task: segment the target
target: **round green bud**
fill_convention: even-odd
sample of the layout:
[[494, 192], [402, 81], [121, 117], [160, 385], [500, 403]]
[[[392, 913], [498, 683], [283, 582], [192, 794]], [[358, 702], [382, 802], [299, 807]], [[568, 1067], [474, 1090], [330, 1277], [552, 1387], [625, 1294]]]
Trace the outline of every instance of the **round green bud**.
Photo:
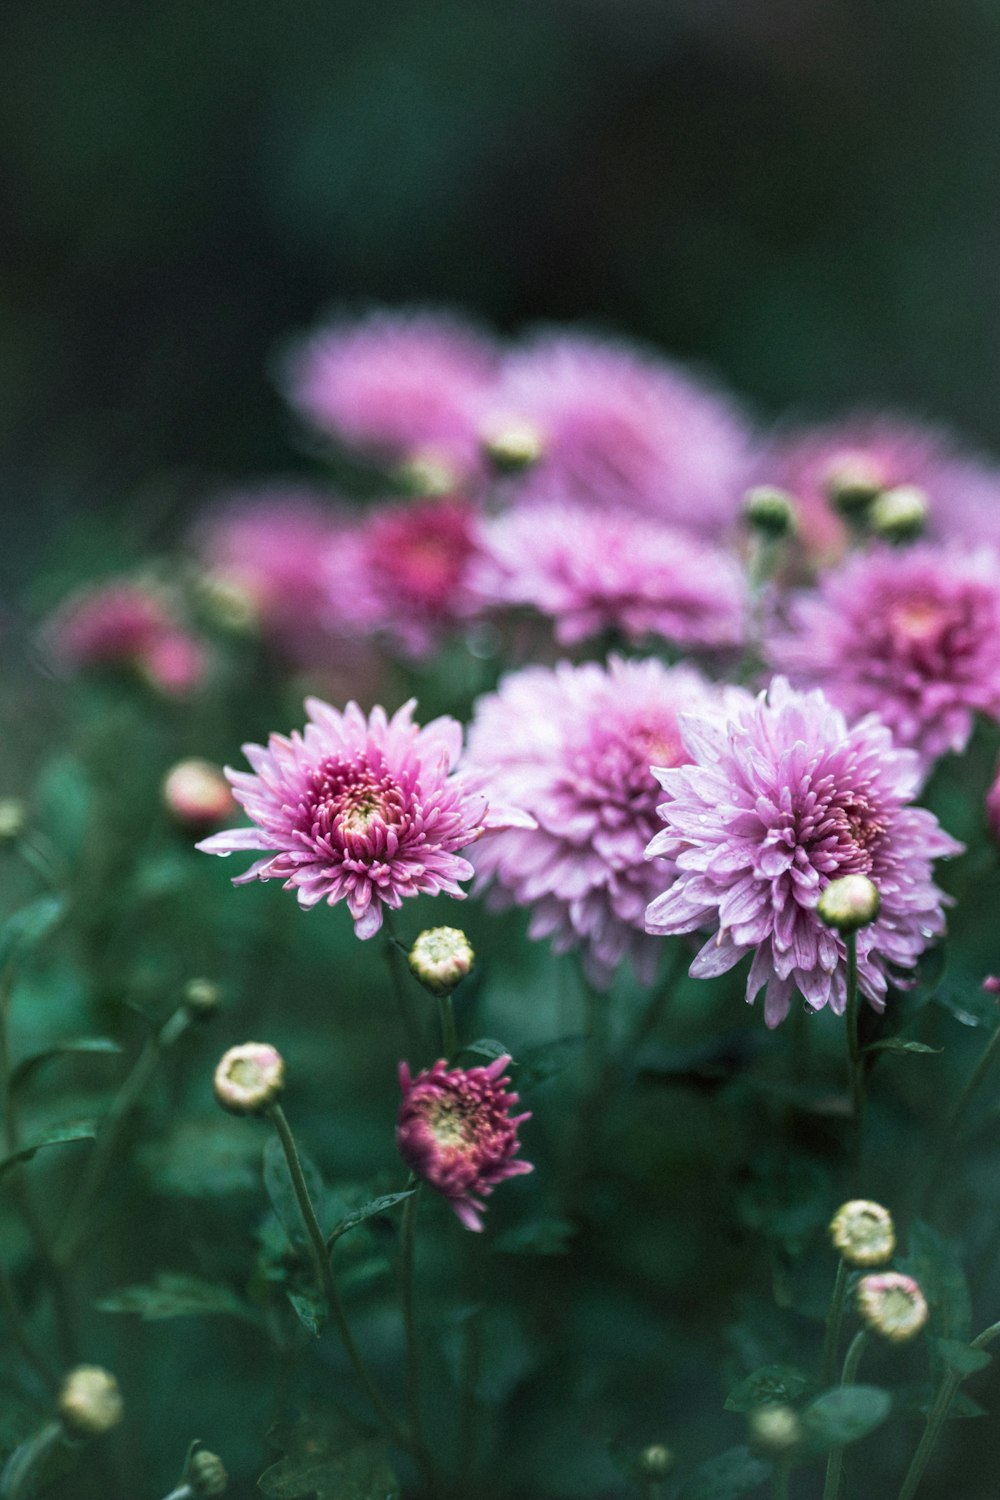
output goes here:
[[544, 442], [543, 435], [539, 428], [529, 421], [514, 418], [509, 420], [498, 419], [487, 425], [481, 436], [482, 449], [490, 464], [500, 473], [516, 473], [533, 466], [544, 456]]
[[235, 1114], [258, 1114], [269, 1108], [278, 1098], [283, 1090], [285, 1081], [285, 1068], [283, 1058], [271, 1044], [249, 1042], [229, 1049], [220, 1060], [214, 1075], [214, 1090], [216, 1098], [222, 1107]]
[[839, 1208], [829, 1227], [833, 1245], [849, 1265], [857, 1267], [869, 1267], [883, 1264], [892, 1258], [896, 1242], [893, 1221], [887, 1209], [877, 1203], [866, 1200], [850, 1200]]
[[824, 488], [829, 504], [845, 516], [854, 517], [862, 515], [885, 486], [885, 477], [879, 465], [865, 454], [844, 454], [831, 465], [825, 479]]
[[118, 1385], [113, 1375], [101, 1367], [82, 1364], [69, 1372], [58, 1395], [57, 1406], [65, 1427], [74, 1435], [90, 1437], [102, 1435], [118, 1424], [123, 1418], [123, 1404]]
[[228, 1476], [220, 1457], [206, 1450], [199, 1450], [191, 1458], [187, 1472], [187, 1484], [194, 1495], [200, 1497], [212, 1497], [222, 1495], [226, 1490], [228, 1483]]
[[881, 492], [873, 502], [867, 516], [868, 525], [873, 532], [889, 541], [900, 542], [911, 540], [919, 536], [925, 528], [929, 509], [928, 499], [924, 491], [914, 486], [901, 486]]
[[874, 922], [879, 915], [880, 899], [877, 888], [868, 877], [860, 874], [851, 874], [831, 881], [823, 891], [817, 904], [817, 913], [824, 924], [843, 934], [855, 931]]
[[797, 521], [797, 513], [794, 499], [785, 491], [769, 486], [759, 486], [748, 490], [744, 497], [742, 509], [744, 521], [750, 528], [769, 539], [778, 539], [795, 532]]
[[885, 1272], [862, 1277], [856, 1290], [856, 1304], [859, 1315], [868, 1327], [891, 1342], [904, 1342], [916, 1336], [926, 1324], [929, 1313], [928, 1306], [919, 1285], [913, 1278], [901, 1273]]
[[666, 1445], [655, 1443], [647, 1446], [639, 1452], [637, 1460], [638, 1469], [644, 1478], [653, 1481], [657, 1481], [665, 1477], [671, 1470], [675, 1461], [673, 1453]]
[[440, 927], [426, 930], [419, 935], [409, 951], [408, 962], [412, 973], [428, 991], [436, 996], [447, 996], [473, 969], [475, 958], [474, 952], [464, 932], [458, 928]]
[[761, 1453], [773, 1457], [780, 1457], [799, 1445], [803, 1437], [803, 1427], [797, 1412], [789, 1405], [782, 1403], [774, 1403], [761, 1406], [748, 1413], [748, 1435], [752, 1447]]
[[17, 839], [24, 831], [27, 821], [27, 810], [24, 803], [19, 799], [11, 797], [0, 798], [0, 843], [11, 842]]
[[199, 977], [188, 981], [184, 988], [182, 996], [183, 1003], [192, 1014], [199, 1019], [208, 1019], [219, 1010], [222, 1000], [222, 992], [219, 986], [207, 978]]

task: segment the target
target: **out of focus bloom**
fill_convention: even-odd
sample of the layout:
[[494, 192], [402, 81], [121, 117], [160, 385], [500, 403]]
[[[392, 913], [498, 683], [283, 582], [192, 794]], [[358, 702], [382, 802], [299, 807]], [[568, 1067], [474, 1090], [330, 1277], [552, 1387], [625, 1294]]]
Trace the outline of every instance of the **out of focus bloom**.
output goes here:
[[472, 584], [485, 604], [516, 606], [527, 604], [553, 620], [558, 641], [567, 645], [614, 630], [635, 641], [652, 634], [687, 647], [722, 648], [740, 643], [744, 628], [745, 585], [742, 572], [727, 554], [699, 539], [643, 518], [556, 502], [524, 505], [487, 523], [483, 536], [483, 560], [473, 573]]
[[77, 1435], [91, 1437], [102, 1435], [121, 1422], [124, 1412], [123, 1404], [117, 1381], [107, 1370], [97, 1366], [82, 1365], [74, 1368], [68, 1373], [60, 1390], [57, 1403], [59, 1413], [66, 1427]]
[[195, 830], [204, 830], [216, 825], [235, 811], [236, 804], [221, 768], [204, 759], [193, 757], [176, 762], [164, 779], [162, 790], [163, 801], [169, 813], [181, 826]]
[[459, 882], [472, 877], [473, 867], [457, 852], [495, 828], [531, 825], [531, 820], [513, 809], [490, 807], [481, 789], [485, 778], [455, 769], [462, 749], [461, 725], [445, 716], [422, 728], [412, 721], [415, 700], [410, 700], [389, 719], [379, 706], [366, 717], [353, 701], [341, 712], [313, 697], [305, 703], [310, 720], [303, 733], [270, 736], [267, 748], [251, 744], [242, 747], [255, 774], [226, 770], [236, 796], [255, 826], [219, 832], [198, 844], [200, 850], [223, 855], [252, 850], [268, 851], [233, 883], [280, 878], [304, 908], [346, 900], [358, 938], [370, 938], [381, 929], [384, 907], [399, 908], [404, 897], [444, 892], [458, 898], [465, 896]]
[[1000, 561], [992, 548], [966, 553], [925, 544], [901, 552], [880, 546], [826, 575], [818, 590], [801, 594], [791, 603], [787, 628], [775, 632], [767, 646], [771, 663], [801, 685], [818, 687], [852, 719], [874, 710], [889, 727], [897, 744], [916, 750], [925, 772], [942, 753], [966, 748], [976, 711], [1000, 717]]
[[844, 940], [820, 920], [816, 908], [823, 888], [839, 875], [867, 874], [878, 888], [882, 904], [878, 920], [857, 933], [859, 987], [876, 1009], [883, 1009], [889, 975], [912, 968], [927, 943], [944, 931], [943, 894], [932, 881], [932, 860], [962, 850], [928, 811], [909, 805], [918, 785], [918, 763], [914, 753], [894, 747], [889, 730], [872, 715], [850, 727], [821, 692], [799, 693], [779, 677], [752, 703], [715, 716], [681, 719], [682, 752], [671, 767], [655, 771], [667, 795], [658, 810], [666, 826], [649, 844], [648, 855], [665, 860], [673, 878], [647, 909], [647, 931], [661, 935], [709, 930], [711, 934], [689, 970], [694, 977], [715, 977], [753, 954], [745, 995], [750, 1003], [765, 986], [765, 1020], [772, 1028], [786, 1017], [796, 988], [814, 1010], [829, 1004], [840, 1014], [846, 1003]]
[[414, 311], [381, 313], [329, 325], [301, 342], [288, 361], [286, 389], [292, 403], [314, 428], [364, 457], [395, 466], [431, 458], [454, 471], [456, 482], [479, 467], [478, 407], [494, 381], [497, 354], [490, 340], [452, 315]]
[[771, 539], [779, 539], [796, 530], [797, 516], [795, 501], [787, 492], [774, 487], [761, 485], [752, 488], [743, 496], [742, 509], [743, 519], [748, 526], [762, 536]]
[[916, 1336], [926, 1324], [929, 1313], [928, 1306], [920, 1287], [912, 1277], [900, 1273], [886, 1272], [863, 1276], [857, 1285], [856, 1304], [859, 1315], [869, 1328], [892, 1342], [904, 1342]]
[[498, 795], [531, 813], [537, 826], [500, 833], [477, 852], [475, 863], [480, 882], [494, 881], [495, 904], [517, 904], [531, 908], [530, 937], [552, 939], [556, 953], [582, 947], [587, 976], [598, 987], [607, 987], [626, 955], [644, 984], [653, 982], [660, 946], [643, 932], [646, 906], [666, 882], [673, 866], [644, 859], [644, 850], [657, 825], [658, 788], [650, 766], [677, 765], [688, 758], [678, 726], [678, 714], [688, 710], [707, 711], [716, 695], [702, 677], [688, 667], [666, 668], [657, 660], [636, 661], [611, 658], [607, 669], [595, 663], [528, 668], [503, 679], [497, 691], [478, 700], [469, 738], [469, 760], [486, 771]]
[[464, 932], [453, 927], [438, 927], [421, 932], [408, 953], [408, 963], [412, 973], [432, 994], [440, 996], [448, 995], [472, 970], [475, 960], [474, 952]]
[[664, 1478], [674, 1466], [675, 1460], [674, 1454], [664, 1443], [653, 1443], [640, 1450], [637, 1456], [637, 1466], [643, 1478], [655, 1482]]
[[994, 840], [1000, 844], [1000, 762], [994, 771], [994, 778], [986, 796], [985, 806], [987, 825]]
[[278, 1099], [284, 1088], [285, 1080], [285, 1065], [281, 1054], [270, 1044], [250, 1042], [229, 1048], [216, 1067], [213, 1086], [216, 1099], [223, 1108], [234, 1114], [257, 1114], [265, 1110]]
[[830, 1232], [833, 1245], [848, 1264], [855, 1267], [869, 1267], [885, 1263], [893, 1256], [896, 1242], [893, 1221], [887, 1209], [875, 1202], [864, 1200], [850, 1200], [840, 1207], [830, 1225]]
[[668, 363], [619, 343], [576, 334], [544, 333], [507, 357], [483, 424], [486, 434], [524, 424], [539, 435], [539, 459], [515, 481], [518, 493], [526, 497], [567, 499], [613, 510], [632, 509], [702, 532], [716, 533], [735, 518], [747, 475], [748, 433], [733, 404]]
[[801, 1443], [805, 1435], [803, 1424], [796, 1410], [788, 1404], [775, 1402], [763, 1405], [750, 1411], [747, 1418], [749, 1440], [754, 1450], [771, 1457], [777, 1457], [787, 1454]]
[[503, 1055], [486, 1067], [449, 1069], [444, 1059], [412, 1078], [407, 1063], [400, 1064], [402, 1099], [396, 1130], [397, 1147], [409, 1168], [446, 1198], [465, 1228], [481, 1231], [483, 1201], [503, 1179], [533, 1171], [531, 1164], [519, 1159], [518, 1127], [530, 1117], [530, 1112], [511, 1117], [510, 1110], [519, 1103], [517, 1094], [506, 1090], [510, 1079], [503, 1076], [511, 1058]]
[[878, 889], [867, 875], [856, 873], [836, 877], [821, 892], [817, 905], [817, 912], [822, 922], [841, 933], [854, 932], [876, 920], [880, 909], [880, 900]]
[[228, 1476], [220, 1456], [205, 1450], [200, 1450], [191, 1456], [187, 1469], [186, 1482], [195, 1497], [214, 1497], [224, 1494], [228, 1486]]
[[881, 492], [872, 503], [868, 516], [868, 525], [872, 532], [889, 541], [899, 542], [913, 540], [923, 532], [927, 523], [929, 506], [926, 495], [917, 486], [905, 485]]
[[66, 669], [77, 671], [98, 667], [126, 667], [136, 670], [160, 691], [170, 695], [187, 693], [197, 685], [204, 674], [205, 658], [201, 644], [180, 626], [168, 593], [154, 583], [124, 578], [81, 591], [66, 601], [45, 626], [45, 640], [55, 660]]

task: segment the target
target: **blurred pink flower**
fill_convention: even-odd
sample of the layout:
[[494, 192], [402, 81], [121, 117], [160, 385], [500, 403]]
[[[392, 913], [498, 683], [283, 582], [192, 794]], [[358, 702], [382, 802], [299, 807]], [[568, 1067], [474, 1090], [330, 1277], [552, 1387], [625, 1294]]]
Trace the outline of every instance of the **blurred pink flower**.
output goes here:
[[569, 646], [613, 629], [634, 642], [651, 633], [686, 647], [720, 648], [739, 644], [744, 632], [745, 586], [743, 572], [734, 560], [717, 547], [646, 518], [551, 501], [521, 506], [486, 523], [482, 536], [483, 559], [472, 571], [472, 588], [485, 604], [530, 605], [554, 621], [557, 641]]
[[140, 672], [155, 688], [169, 695], [183, 695], [195, 688], [202, 679], [207, 663], [202, 643], [181, 627], [167, 590], [152, 582], [121, 578], [83, 590], [66, 601], [46, 623], [42, 636], [54, 659], [70, 671], [105, 666], [129, 667]]
[[531, 823], [521, 812], [491, 807], [481, 789], [485, 778], [455, 769], [463, 747], [461, 725], [445, 716], [422, 728], [412, 721], [415, 699], [408, 702], [389, 719], [379, 706], [366, 718], [353, 701], [341, 712], [316, 699], [306, 700], [309, 721], [303, 733], [270, 736], [267, 748], [251, 744], [242, 747], [256, 774], [226, 771], [236, 797], [255, 825], [217, 833], [198, 844], [199, 850], [220, 855], [259, 849], [268, 852], [232, 883], [280, 878], [304, 908], [346, 900], [358, 938], [370, 938], [382, 927], [383, 907], [399, 908], [404, 897], [443, 892], [461, 899], [465, 894], [458, 883], [473, 876], [473, 867], [457, 853], [492, 829]]
[[799, 684], [819, 687], [851, 719], [874, 710], [889, 727], [897, 744], [917, 751], [925, 772], [943, 752], [964, 750], [976, 711], [1000, 717], [1000, 555], [986, 547], [971, 553], [927, 544], [901, 549], [879, 547], [855, 557], [822, 578], [819, 589], [796, 596], [789, 606], [787, 626], [775, 631], [767, 646], [770, 661]]
[[396, 1130], [397, 1148], [409, 1168], [444, 1196], [466, 1229], [482, 1231], [482, 1202], [502, 1180], [533, 1171], [532, 1165], [518, 1158], [517, 1128], [530, 1117], [530, 1111], [511, 1117], [509, 1111], [519, 1103], [518, 1094], [505, 1090], [510, 1078], [503, 1076], [512, 1059], [503, 1055], [486, 1067], [450, 1069], [442, 1059], [412, 1080], [407, 1062], [399, 1065], [402, 1099]]
[[736, 519], [749, 465], [749, 435], [742, 418], [729, 399], [666, 362], [621, 343], [578, 334], [542, 333], [506, 358], [500, 383], [484, 405], [483, 430], [498, 430], [505, 422], [538, 430], [541, 459], [509, 484], [525, 498], [555, 498], [617, 510], [635, 510], [703, 533], [718, 533]]
[[846, 1004], [844, 941], [816, 913], [820, 893], [832, 879], [852, 873], [866, 874], [878, 888], [881, 904], [878, 920], [857, 932], [860, 989], [876, 1009], [883, 1009], [890, 972], [911, 969], [930, 940], [944, 932], [944, 897], [932, 879], [932, 860], [962, 851], [929, 811], [909, 805], [918, 785], [917, 757], [910, 751], [894, 748], [889, 730], [872, 715], [851, 726], [820, 692], [798, 693], [779, 677], [753, 702], [717, 714], [681, 719], [681, 738], [688, 763], [655, 770], [667, 796], [657, 810], [666, 827], [649, 843], [648, 855], [668, 861], [666, 889], [647, 908], [646, 931], [657, 934], [712, 933], [689, 969], [693, 977], [715, 977], [753, 953], [746, 991], [748, 1003], [766, 986], [765, 1021], [772, 1028], [786, 1017], [796, 988], [814, 1010], [829, 1004], [839, 1014]]
[[538, 827], [502, 832], [475, 854], [478, 883], [495, 882], [494, 903], [531, 907], [530, 937], [551, 938], [556, 952], [582, 947], [587, 976], [597, 987], [608, 988], [621, 961], [628, 956], [643, 983], [652, 983], [661, 948], [644, 930], [646, 907], [667, 879], [667, 866], [645, 860], [645, 848], [657, 827], [658, 786], [650, 768], [687, 760], [676, 718], [681, 711], [706, 709], [716, 693], [693, 669], [612, 657], [606, 669], [595, 663], [528, 668], [504, 678], [496, 692], [479, 699], [469, 737], [469, 761], [485, 770], [498, 795], [531, 813]]

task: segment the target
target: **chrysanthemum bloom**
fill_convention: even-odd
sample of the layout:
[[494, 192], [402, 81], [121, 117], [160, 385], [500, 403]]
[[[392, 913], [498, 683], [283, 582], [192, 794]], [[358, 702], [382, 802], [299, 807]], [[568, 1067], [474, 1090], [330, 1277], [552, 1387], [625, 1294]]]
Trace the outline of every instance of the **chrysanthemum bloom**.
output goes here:
[[613, 629], [634, 641], [652, 634], [685, 646], [717, 648], [739, 644], [744, 632], [745, 584], [741, 568], [719, 548], [648, 519], [556, 502], [524, 505], [487, 523], [483, 532], [483, 560], [472, 571], [472, 586], [486, 604], [530, 606], [554, 620], [557, 639], [566, 646]]
[[732, 402], [667, 362], [620, 343], [577, 334], [543, 333], [505, 359], [501, 381], [484, 411], [483, 431], [526, 425], [538, 433], [539, 459], [512, 483], [522, 497], [568, 499], [614, 510], [632, 509], [702, 532], [715, 532], [736, 518], [748, 477], [748, 433]]
[[469, 568], [477, 551], [475, 510], [466, 500], [453, 497], [383, 505], [372, 510], [360, 527], [353, 546], [346, 551], [339, 542], [326, 551], [326, 613], [331, 625], [382, 632], [410, 657], [424, 657], [436, 648], [444, 634], [470, 615], [474, 601], [468, 585]]
[[494, 905], [515, 903], [532, 909], [528, 935], [535, 939], [551, 938], [556, 953], [582, 947], [587, 975], [596, 986], [606, 988], [626, 955], [643, 983], [653, 982], [661, 946], [643, 932], [646, 906], [665, 883], [671, 866], [645, 860], [644, 850], [657, 825], [658, 788], [650, 766], [677, 764], [688, 758], [678, 729], [678, 713], [708, 707], [715, 693], [698, 673], [687, 667], [665, 668], [658, 660], [628, 661], [612, 657], [607, 668], [594, 663], [529, 668], [505, 677], [496, 692], [479, 699], [469, 737], [469, 761], [485, 770], [498, 795], [533, 814], [537, 828], [504, 832], [478, 850], [474, 861], [480, 883], [494, 882]]
[[502, 1180], [533, 1171], [532, 1165], [518, 1158], [517, 1128], [530, 1117], [530, 1111], [511, 1117], [509, 1111], [519, 1102], [517, 1094], [506, 1090], [510, 1078], [503, 1076], [511, 1060], [506, 1054], [485, 1067], [449, 1069], [444, 1059], [412, 1078], [407, 1063], [401, 1063], [399, 1073], [403, 1096], [396, 1128], [396, 1142], [401, 1155], [412, 1172], [443, 1194], [466, 1229], [481, 1231], [483, 1201]]
[[56, 661], [69, 670], [83, 670], [93, 667], [128, 667], [140, 672], [154, 688], [169, 695], [187, 693], [200, 683], [207, 662], [201, 644], [181, 626], [168, 591], [152, 582], [122, 578], [84, 590], [67, 600], [46, 624], [43, 638]]
[[267, 748], [251, 744], [242, 747], [256, 774], [226, 770], [235, 795], [256, 826], [219, 832], [198, 844], [200, 850], [223, 855], [250, 850], [269, 851], [232, 883], [280, 878], [304, 908], [346, 900], [358, 938], [370, 938], [381, 929], [384, 906], [399, 908], [404, 897], [444, 892], [460, 899], [465, 894], [458, 882], [472, 877], [473, 867], [457, 853], [492, 829], [530, 825], [532, 820], [514, 809], [491, 807], [481, 789], [485, 777], [455, 769], [462, 747], [462, 727], [450, 717], [441, 717], [422, 728], [413, 722], [414, 699], [389, 718], [379, 706], [367, 718], [353, 701], [341, 712], [313, 697], [305, 702], [310, 721], [302, 734], [271, 735]]
[[849, 1265], [859, 1267], [869, 1267], [882, 1264], [892, 1258], [896, 1242], [893, 1221], [887, 1209], [877, 1203], [866, 1200], [850, 1200], [840, 1207], [830, 1225], [830, 1234], [834, 1246]]
[[456, 482], [479, 468], [477, 411], [495, 377], [497, 353], [489, 338], [451, 314], [414, 311], [382, 312], [329, 325], [301, 342], [288, 360], [286, 391], [293, 405], [318, 430], [358, 453], [381, 463], [395, 465], [430, 456], [454, 468]]
[[829, 1004], [840, 1014], [846, 1002], [844, 938], [821, 922], [815, 906], [828, 881], [847, 873], [866, 873], [876, 885], [882, 902], [878, 919], [857, 933], [859, 987], [876, 1009], [883, 1009], [888, 977], [911, 968], [929, 942], [944, 931], [943, 894], [932, 881], [932, 860], [962, 851], [929, 811], [909, 805], [918, 785], [919, 768], [914, 753], [895, 748], [888, 729], [873, 715], [850, 727], [821, 692], [797, 693], [780, 677], [753, 702], [716, 715], [681, 719], [681, 740], [689, 764], [655, 771], [667, 795], [658, 810], [666, 826], [649, 844], [648, 855], [666, 860], [673, 877], [647, 910], [647, 931], [661, 935], [709, 930], [711, 935], [689, 970], [694, 977], [719, 976], [753, 953], [746, 991], [748, 1003], [766, 986], [765, 1020], [773, 1028], [787, 1015], [796, 988], [814, 1010]]
[[883, 546], [856, 557], [824, 577], [818, 590], [800, 594], [790, 605], [787, 626], [774, 631], [766, 647], [771, 664], [803, 686], [819, 686], [850, 719], [875, 710], [889, 727], [897, 744], [916, 750], [925, 771], [944, 751], [962, 751], [969, 740], [975, 711], [1000, 717], [1000, 558], [991, 548], [965, 553], [924, 543], [901, 552]]
[[926, 1324], [929, 1314], [928, 1305], [919, 1285], [912, 1277], [900, 1273], [886, 1272], [863, 1276], [857, 1285], [856, 1304], [859, 1315], [869, 1328], [892, 1342], [904, 1342], [916, 1336]]
[[929, 499], [928, 530], [933, 537], [1000, 541], [1000, 475], [987, 464], [963, 456], [947, 433], [898, 417], [856, 412], [834, 422], [779, 434], [761, 454], [756, 470], [761, 481], [786, 487], [799, 502], [801, 543], [812, 560], [824, 566], [841, 558], [847, 544], [847, 526], [831, 499], [839, 488], [853, 485], [859, 498], [904, 486], [917, 486]]

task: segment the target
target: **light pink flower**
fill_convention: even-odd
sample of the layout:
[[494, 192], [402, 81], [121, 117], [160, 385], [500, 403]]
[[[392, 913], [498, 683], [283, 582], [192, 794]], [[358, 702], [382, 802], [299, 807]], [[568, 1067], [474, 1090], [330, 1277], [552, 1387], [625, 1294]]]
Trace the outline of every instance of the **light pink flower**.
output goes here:
[[850, 727], [820, 692], [798, 693], [779, 677], [754, 703], [709, 716], [681, 719], [683, 748], [692, 763], [655, 770], [667, 796], [657, 810], [666, 826], [649, 844], [649, 856], [668, 860], [666, 889], [648, 906], [646, 926], [654, 934], [711, 933], [689, 970], [694, 977], [719, 976], [753, 953], [746, 993], [748, 1003], [766, 986], [765, 1020], [772, 1028], [786, 1017], [796, 988], [814, 1010], [829, 1004], [839, 1014], [846, 1004], [844, 941], [822, 923], [815, 909], [821, 892], [832, 879], [855, 872], [870, 876], [882, 898], [878, 920], [857, 932], [860, 989], [876, 1009], [883, 1009], [889, 975], [910, 969], [929, 942], [944, 931], [943, 895], [932, 879], [932, 860], [962, 851], [929, 811], [909, 805], [919, 781], [917, 759], [911, 751], [894, 748], [889, 730], [871, 715]]
[[153, 582], [121, 578], [80, 591], [65, 602], [47, 623], [42, 634], [54, 659], [70, 671], [109, 666], [128, 667], [138, 671], [152, 686], [169, 695], [183, 695], [196, 687], [203, 677], [207, 662], [202, 644], [181, 626], [169, 592]]
[[511, 483], [522, 497], [566, 499], [616, 510], [631, 509], [701, 532], [717, 533], [735, 519], [748, 470], [749, 432], [731, 401], [667, 362], [620, 343], [573, 333], [543, 333], [505, 359], [502, 381], [484, 406], [484, 429], [493, 431], [507, 422], [537, 430], [543, 451], [540, 460]]
[[479, 468], [477, 409], [494, 378], [497, 354], [491, 341], [452, 314], [409, 310], [383, 311], [330, 324], [302, 341], [288, 360], [286, 388], [290, 401], [314, 428], [360, 454], [384, 463], [399, 464], [420, 457], [432, 457], [455, 467], [457, 479]]
[[487, 523], [482, 534], [483, 561], [472, 570], [472, 588], [487, 605], [529, 605], [555, 621], [556, 638], [566, 646], [614, 629], [634, 642], [653, 634], [687, 647], [720, 648], [739, 644], [744, 632], [745, 587], [743, 572], [723, 550], [647, 518], [553, 502], [524, 505]]
[[770, 661], [800, 685], [817, 686], [851, 719], [874, 710], [889, 727], [897, 744], [916, 750], [925, 772], [943, 752], [964, 750], [976, 711], [1000, 717], [1000, 555], [988, 548], [966, 553], [925, 544], [903, 549], [880, 547], [854, 558], [822, 578], [818, 591], [805, 592], [791, 602], [787, 626], [775, 631], [767, 647]]
[[485, 778], [455, 769], [462, 749], [462, 728], [453, 718], [441, 717], [422, 728], [413, 722], [414, 699], [389, 718], [379, 706], [366, 718], [353, 701], [341, 712], [316, 699], [306, 700], [309, 722], [302, 734], [272, 735], [266, 748], [248, 743], [243, 748], [255, 774], [226, 770], [235, 795], [255, 825], [217, 833], [198, 844], [199, 850], [220, 855], [259, 849], [268, 852], [232, 883], [280, 878], [304, 908], [346, 900], [358, 938], [370, 938], [381, 929], [384, 907], [398, 909], [405, 897], [444, 892], [460, 899], [466, 894], [458, 883], [471, 877], [474, 868], [458, 852], [492, 829], [531, 823], [517, 810], [490, 807], [481, 789]]
[[507, 1092], [509, 1056], [501, 1056], [487, 1067], [449, 1069], [442, 1059], [412, 1080], [407, 1062], [401, 1063], [399, 1073], [403, 1096], [396, 1129], [397, 1148], [412, 1172], [443, 1194], [466, 1229], [482, 1231], [482, 1201], [502, 1180], [533, 1171], [532, 1165], [518, 1158], [517, 1128], [531, 1116], [529, 1111], [513, 1117], [508, 1113], [519, 1102], [517, 1093]]
[[531, 908], [530, 937], [551, 939], [557, 953], [581, 947], [588, 976], [595, 985], [606, 989], [626, 956], [644, 983], [653, 982], [660, 946], [643, 932], [646, 907], [668, 878], [668, 867], [645, 860], [645, 848], [657, 827], [658, 786], [650, 768], [686, 760], [676, 716], [682, 711], [706, 708], [716, 695], [701, 676], [688, 667], [665, 668], [658, 660], [628, 661], [612, 657], [606, 669], [595, 663], [528, 668], [504, 678], [496, 692], [479, 699], [469, 737], [469, 761], [485, 770], [498, 794], [530, 813], [538, 827], [501, 832], [478, 851], [475, 860], [479, 883], [493, 882], [495, 904], [517, 904]]

